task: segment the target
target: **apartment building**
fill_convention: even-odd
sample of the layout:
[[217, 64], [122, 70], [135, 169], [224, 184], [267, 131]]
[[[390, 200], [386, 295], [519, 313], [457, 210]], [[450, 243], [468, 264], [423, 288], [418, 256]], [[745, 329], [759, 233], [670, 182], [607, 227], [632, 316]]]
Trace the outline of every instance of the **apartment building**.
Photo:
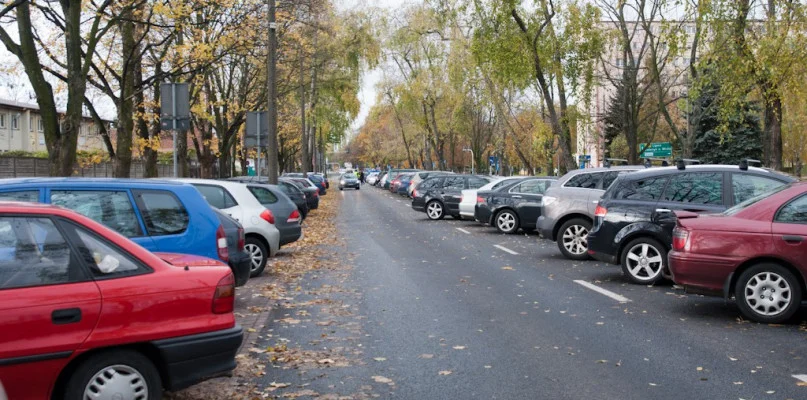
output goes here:
[[[43, 124], [38, 105], [23, 103], [5, 99], [0, 99], [0, 153], [11, 151], [19, 151], [32, 152], [47, 151], [44, 134]], [[78, 138], [77, 150], [91, 151], [96, 150], [105, 151], [105, 147], [97, 126], [91, 118], [85, 117], [82, 121]]]

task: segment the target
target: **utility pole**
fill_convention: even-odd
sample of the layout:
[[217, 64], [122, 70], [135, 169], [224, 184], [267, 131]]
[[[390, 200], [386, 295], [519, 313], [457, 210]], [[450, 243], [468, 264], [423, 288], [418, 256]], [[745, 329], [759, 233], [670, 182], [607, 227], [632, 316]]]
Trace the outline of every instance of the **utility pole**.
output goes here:
[[278, 164], [277, 114], [276, 99], [276, 57], [277, 49], [276, 26], [276, 7], [275, 0], [268, 0], [268, 9], [269, 37], [267, 63], [267, 84], [268, 110], [267, 108], [268, 126], [267, 161], [267, 176], [269, 184], [278, 184]]

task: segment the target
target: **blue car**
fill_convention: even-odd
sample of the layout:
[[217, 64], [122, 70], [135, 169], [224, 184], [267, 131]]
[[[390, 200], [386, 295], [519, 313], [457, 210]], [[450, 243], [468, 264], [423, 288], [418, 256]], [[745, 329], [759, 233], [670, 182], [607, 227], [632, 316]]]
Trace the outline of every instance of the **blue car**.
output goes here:
[[221, 260], [227, 264], [229, 258], [225, 233], [219, 219], [200, 193], [190, 184], [152, 180], [71, 178], [22, 178], [18, 179], [0, 179], [0, 201], [21, 201], [54, 204], [73, 210], [109, 227], [152, 252], [161, 252], [191, 254]]

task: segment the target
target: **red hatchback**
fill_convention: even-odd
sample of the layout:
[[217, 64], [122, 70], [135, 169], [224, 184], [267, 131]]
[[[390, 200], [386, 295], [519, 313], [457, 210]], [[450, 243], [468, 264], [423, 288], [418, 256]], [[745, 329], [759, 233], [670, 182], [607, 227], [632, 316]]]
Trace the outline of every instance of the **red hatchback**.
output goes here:
[[161, 399], [163, 389], [176, 390], [235, 369], [235, 356], [242, 341], [242, 330], [234, 321], [234, 278], [227, 265], [203, 257], [167, 254], [155, 255], [117, 233], [85, 217], [66, 209], [38, 204], [0, 202], [0, 373], [0, 379], [9, 399], [83, 399], [88, 398]]
[[800, 306], [806, 286], [807, 266], [807, 183], [797, 183], [781, 187], [767, 194], [750, 199], [718, 215], [700, 215], [688, 212], [677, 212], [678, 224], [673, 233], [673, 249], [669, 254], [669, 266], [675, 282], [693, 292], [721, 295], [728, 299], [733, 295], [742, 314], [752, 320], [765, 323], [778, 323], [790, 319]]

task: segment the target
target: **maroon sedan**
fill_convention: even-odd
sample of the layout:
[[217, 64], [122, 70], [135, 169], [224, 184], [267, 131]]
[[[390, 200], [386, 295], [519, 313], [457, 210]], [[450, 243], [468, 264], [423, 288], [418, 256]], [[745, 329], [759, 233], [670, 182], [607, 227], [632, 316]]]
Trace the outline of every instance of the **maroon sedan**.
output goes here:
[[777, 323], [789, 320], [799, 308], [806, 285], [807, 267], [807, 183], [796, 183], [781, 187], [767, 194], [747, 200], [721, 214], [713, 215], [700, 215], [685, 211], [677, 212], [678, 224], [673, 233], [673, 249], [669, 254], [669, 266], [675, 282], [693, 292], [723, 296], [727, 299], [733, 295], [743, 315], [752, 320], [765, 323]]

